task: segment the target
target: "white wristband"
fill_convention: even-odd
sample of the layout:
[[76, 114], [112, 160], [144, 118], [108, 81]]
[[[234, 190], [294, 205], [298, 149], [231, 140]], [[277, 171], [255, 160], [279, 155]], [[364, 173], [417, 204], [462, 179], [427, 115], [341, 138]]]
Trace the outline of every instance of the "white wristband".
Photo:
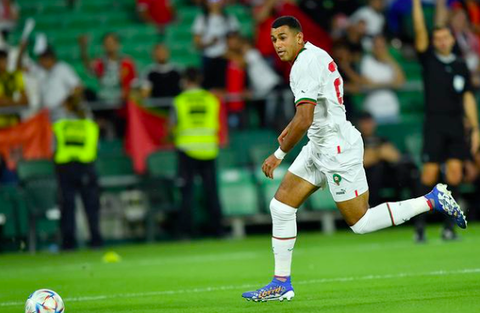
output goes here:
[[287, 153], [283, 152], [280, 147], [274, 152], [274, 155], [277, 159], [282, 160], [283, 160]]

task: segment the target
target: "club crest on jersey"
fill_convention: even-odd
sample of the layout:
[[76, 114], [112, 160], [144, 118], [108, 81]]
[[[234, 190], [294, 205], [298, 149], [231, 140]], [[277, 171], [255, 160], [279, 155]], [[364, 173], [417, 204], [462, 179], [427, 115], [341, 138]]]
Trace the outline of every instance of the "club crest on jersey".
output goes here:
[[333, 180], [335, 183], [335, 184], [339, 185], [342, 179], [340, 175], [336, 174], [333, 175]]

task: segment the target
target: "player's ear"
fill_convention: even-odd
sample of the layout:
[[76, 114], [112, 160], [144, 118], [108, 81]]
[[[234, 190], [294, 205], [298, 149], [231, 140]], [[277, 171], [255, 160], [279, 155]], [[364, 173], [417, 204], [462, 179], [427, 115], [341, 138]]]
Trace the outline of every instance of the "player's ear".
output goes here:
[[298, 45], [299, 44], [303, 44], [304, 40], [304, 36], [303, 32], [298, 32], [296, 36], [297, 40]]

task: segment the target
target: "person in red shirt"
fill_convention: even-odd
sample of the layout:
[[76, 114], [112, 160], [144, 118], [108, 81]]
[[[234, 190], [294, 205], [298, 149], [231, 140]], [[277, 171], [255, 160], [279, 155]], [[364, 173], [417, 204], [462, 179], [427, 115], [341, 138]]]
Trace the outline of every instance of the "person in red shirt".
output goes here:
[[82, 35], [79, 40], [82, 60], [86, 69], [97, 77], [100, 86], [97, 94], [98, 100], [104, 103], [104, 105], [110, 106], [114, 109], [122, 108], [112, 116], [112, 112], [104, 112], [110, 116], [105, 116], [105, 118], [115, 123], [116, 135], [120, 135], [124, 133], [124, 112], [123, 107], [125, 102], [128, 98], [130, 86], [136, 75], [136, 69], [133, 60], [129, 57], [121, 54], [119, 37], [114, 33], [107, 33], [103, 38], [104, 55], [93, 60], [91, 60], [88, 54], [88, 37]]
[[163, 32], [164, 27], [170, 22], [171, 22], [174, 16], [174, 8], [170, 4], [169, 0], [137, 0], [136, 5], [139, 16], [144, 22], [154, 24], [158, 27], [160, 32]]

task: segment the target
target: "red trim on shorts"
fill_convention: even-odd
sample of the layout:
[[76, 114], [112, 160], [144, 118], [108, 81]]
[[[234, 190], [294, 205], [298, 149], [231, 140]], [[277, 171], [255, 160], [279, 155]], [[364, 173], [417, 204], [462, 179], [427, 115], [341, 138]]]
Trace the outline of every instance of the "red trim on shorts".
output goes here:
[[278, 240], [292, 240], [297, 238], [295, 237], [281, 238], [273, 236], [271, 237]]
[[339, 155], [341, 152], [341, 147], [339, 146], [337, 146], [337, 151]]
[[430, 211], [433, 211], [433, 206], [430, 200], [428, 199], [426, 199], [426, 201], [429, 207]]
[[392, 224], [392, 226], [396, 226], [394, 222], [393, 216], [389, 205], [387, 201], [386, 205], [387, 203], [387, 206], [391, 220]]
[[358, 197], [359, 195], [357, 190], [355, 190], [355, 196]]

